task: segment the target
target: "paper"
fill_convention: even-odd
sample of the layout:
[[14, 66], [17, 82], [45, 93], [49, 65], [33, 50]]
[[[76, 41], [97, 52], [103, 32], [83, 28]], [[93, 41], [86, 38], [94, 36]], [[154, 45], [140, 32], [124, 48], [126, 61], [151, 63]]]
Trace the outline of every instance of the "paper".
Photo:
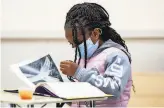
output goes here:
[[47, 83], [47, 84], [53, 93], [62, 98], [70, 99], [81, 98], [96, 97], [103, 97], [107, 96], [106, 94], [97, 88], [86, 82], [67, 82], [61, 83], [63, 82], [60, 82], [56, 83]]
[[59, 81], [63, 82], [63, 80], [57, 68], [50, 55], [49, 54], [45, 56], [36, 60], [32, 60], [24, 61], [20, 63], [12, 65], [11, 68], [14, 73], [15, 71], [15, 73], [19, 78], [25, 82], [30, 86], [31, 86], [35, 87], [34, 86], [41, 82], [54, 82], [58, 81], [59, 83]]

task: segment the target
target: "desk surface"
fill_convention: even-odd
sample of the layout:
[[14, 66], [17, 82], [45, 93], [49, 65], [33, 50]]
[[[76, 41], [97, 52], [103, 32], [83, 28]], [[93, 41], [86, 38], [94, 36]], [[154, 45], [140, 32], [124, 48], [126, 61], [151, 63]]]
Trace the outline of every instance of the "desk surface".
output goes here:
[[83, 101], [99, 100], [103, 100], [107, 99], [106, 97], [98, 98], [83, 99], [71, 100], [65, 100], [58, 98], [49, 97], [39, 96], [33, 96], [33, 99], [29, 100], [24, 100], [20, 99], [19, 95], [16, 93], [10, 93], [1, 91], [0, 94], [0, 98], [1, 96], [0, 101], [3, 102], [7, 103], [20, 104], [35, 104], [50, 103], [57, 103], [68, 102]]

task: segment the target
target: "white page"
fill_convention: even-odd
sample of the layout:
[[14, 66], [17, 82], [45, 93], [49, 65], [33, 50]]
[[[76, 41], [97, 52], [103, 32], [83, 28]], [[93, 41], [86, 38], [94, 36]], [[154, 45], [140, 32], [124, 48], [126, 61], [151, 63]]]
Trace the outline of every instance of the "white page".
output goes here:
[[[43, 56], [32, 60], [26, 60], [16, 64], [11, 65], [11, 67], [10, 67], [12, 71], [21, 81], [25, 83], [24, 87], [25, 86], [27, 86], [32, 88], [35, 89], [35, 85], [36, 85], [41, 82], [57, 82], [61, 81], [62, 79], [59, 72], [58, 71], [58, 70], [50, 55], [45, 55], [47, 56]], [[60, 78], [61, 80], [59, 80]]]
[[61, 83], [63, 82], [60, 82], [56, 83], [47, 83], [49, 87], [50, 85], [51, 90], [53, 90], [53, 94], [54, 92], [57, 96], [68, 99], [77, 98], [81, 98], [96, 97], [102, 97], [107, 96], [106, 94], [97, 88], [86, 82], [67, 82]]
[[[19, 65], [18, 64], [14, 64], [10, 66], [11, 72], [13, 72], [18, 78], [19, 79], [23, 82], [24, 82], [25, 85], [22, 86], [28, 87], [32, 87], [30, 88], [35, 89], [35, 85], [27, 79], [25, 75], [23, 74], [19, 68]], [[16, 87], [15, 89], [17, 89]]]

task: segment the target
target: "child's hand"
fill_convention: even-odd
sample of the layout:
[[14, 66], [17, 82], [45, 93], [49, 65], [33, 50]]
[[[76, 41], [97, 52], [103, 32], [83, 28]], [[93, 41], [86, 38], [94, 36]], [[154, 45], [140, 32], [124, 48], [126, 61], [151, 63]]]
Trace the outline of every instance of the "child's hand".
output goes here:
[[63, 74], [70, 76], [73, 76], [75, 73], [78, 67], [78, 64], [75, 63], [71, 61], [66, 60], [68, 61], [62, 61], [60, 64], [60, 70], [61, 70]]

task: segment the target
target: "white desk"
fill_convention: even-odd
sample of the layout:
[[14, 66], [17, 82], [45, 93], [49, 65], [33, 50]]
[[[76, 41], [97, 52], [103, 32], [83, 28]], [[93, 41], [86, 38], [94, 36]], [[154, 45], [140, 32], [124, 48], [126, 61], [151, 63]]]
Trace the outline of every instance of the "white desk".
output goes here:
[[10, 93], [1, 91], [0, 94], [0, 101], [3, 103], [8, 103], [14, 106], [11, 107], [16, 107], [16, 105], [20, 105], [19, 106], [23, 105], [27, 105], [29, 107], [34, 107], [34, 104], [42, 104], [55, 103], [60, 104], [58, 103], [72, 102], [87, 101], [92, 101], [92, 105], [93, 103], [93, 101], [99, 100], [103, 100], [107, 99], [107, 97], [97, 98], [83, 99], [69, 100], [65, 100], [58, 98], [49, 97], [37, 96], [33, 96], [33, 99], [29, 100], [24, 100], [20, 99], [19, 95], [16, 93]]

